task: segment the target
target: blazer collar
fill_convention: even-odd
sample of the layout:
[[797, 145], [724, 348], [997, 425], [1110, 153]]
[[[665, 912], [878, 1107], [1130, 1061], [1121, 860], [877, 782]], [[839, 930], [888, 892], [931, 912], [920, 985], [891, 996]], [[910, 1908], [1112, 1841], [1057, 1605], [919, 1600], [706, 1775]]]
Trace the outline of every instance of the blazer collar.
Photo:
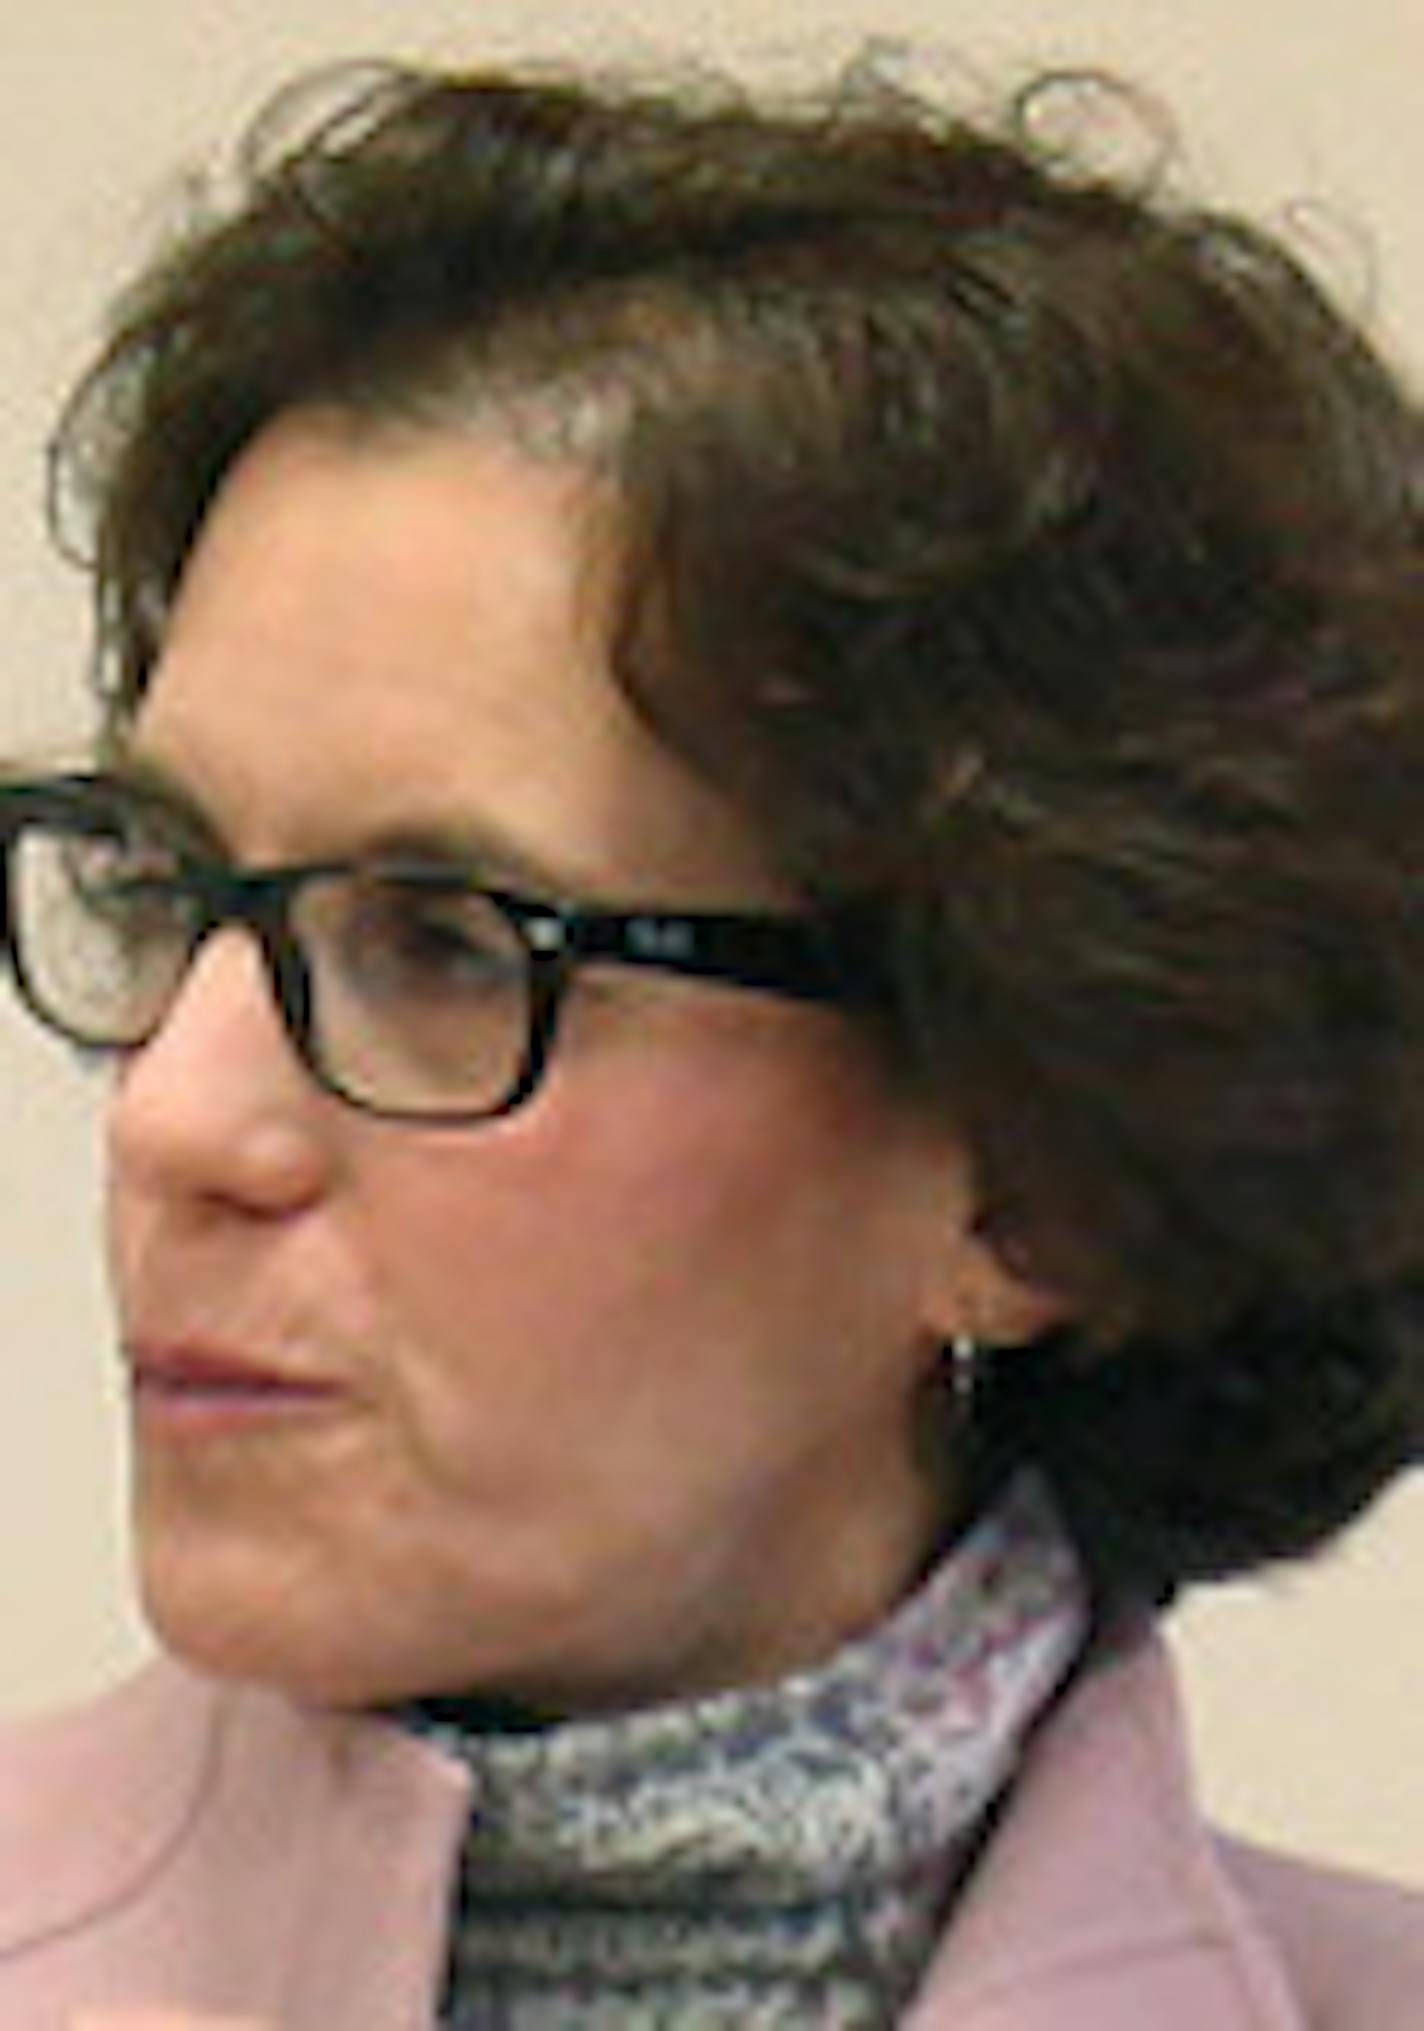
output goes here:
[[1139, 2031], [1201, 2031], [1306, 2031], [1276, 1956], [1238, 1897], [1194, 1805], [1183, 1723], [1165, 1650], [1157, 1637], [1147, 1634], [1088, 1672], [1049, 1721], [1031, 1749], [1002, 1822], [990, 1842], [906, 2023], [905, 2031]]
[[[221, 1694], [173, 1666], [162, 1666], [107, 1703], [103, 1727], [55, 1721], [37, 1726], [1, 1845], [15, 1860], [6, 1877], [26, 1886], [0, 1918], [0, 1940], [66, 1930], [160, 1873], [177, 1853], [212, 1845], [214, 1871], [230, 1865], [234, 1842], [252, 1844], [249, 1882], [272, 1836], [268, 1810], [248, 1828], [254, 1781], [290, 1807], [294, 1869], [310, 1867], [315, 1840], [333, 1892], [326, 1922], [303, 1930], [299, 1965], [272, 1979], [286, 1997], [283, 2024], [325, 2027], [360, 1958], [371, 2023], [403, 2023], [437, 1956], [446, 1878], [469, 1804], [466, 1776], [439, 1754], [378, 1722], [300, 1716], [267, 1697]], [[1098, 1665], [1079, 1682], [1040, 1733], [902, 2031], [1248, 2031], [1306, 2031], [1267, 1937], [1244, 1906], [1195, 1810], [1181, 1719], [1163, 1647], [1149, 1636]], [[256, 2017], [112, 2010], [78, 2014], [76, 2031], [260, 2031], [265, 2005]], [[55, 1838], [54, 1797], [82, 1798], [102, 1822], [82, 1844]], [[289, 1893], [288, 1871], [278, 1867], [260, 1894], [275, 1915]], [[143, 1809], [104, 1776], [118, 1769], [143, 1776]], [[192, 1839], [201, 1800], [216, 1794], [220, 1804], [206, 1843]], [[351, 1929], [361, 1911], [383, 1915], [369, 1942]], [[200, 1899], [220, 1879], [189, 1864]], [[410, 1836], [393, 1852], [387, 1830], [404, 1823]], [[36, 1780], [36, 1763], [64, 1779], [58, 1787]]]
[[[0, 1766], [0, 1878], [6, 1890], [0, 1909], [0, 1952], [51, 1933], [64, 1933], [127, 1893], [131, 1885], [160, 1872], [169, 1853], [179, 1847], [208, 1787], [218, 1751], [218, 1698], [203, 1681], [167, 1663], [146, 1670], [90, 1705], [16, 1724]], [[82, 1839], [55, 1809], [58, 1799], [84, 1815]], [[138, 1788], [114, 1779], [125, 1772], [138, 1774]]]
[[[363, 2027], [410, 2027], [437, 1980], [454, 1851], [469, 1811], [469, 1776], [458, 1765], [379, 1719], [308, 1711], [256, 1688], [216, 1685], [162, 1657], [129, 1683], [86, 1710], [21, 1726], [0, 1761], [0, 1957], [76, 1940], [115, 1919], [123, 1920], [97, 1979], [117, 2000], [77, 2003], [59, 2021], [69, 2031], [319, 2031], [348, 2023], [351, 1996], [362, 1998]], [[138, 1997], [171, 1984], [175, 1991], [233, 1997], [223, 2008]]]

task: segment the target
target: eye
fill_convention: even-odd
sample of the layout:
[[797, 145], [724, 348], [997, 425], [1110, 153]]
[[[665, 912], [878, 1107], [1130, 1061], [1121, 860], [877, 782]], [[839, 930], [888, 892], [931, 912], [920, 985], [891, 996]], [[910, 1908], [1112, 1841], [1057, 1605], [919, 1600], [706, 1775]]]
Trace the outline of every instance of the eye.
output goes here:
[[344, 979], [368, 998], [479, 998], [522, 986], [526, 970], [524, 949], [516, 931], [489, 897], [456, 882], [408, 875], [365, 872], [335, 876], [314, 887], [307, 901], [321, 921], [310, 920], [301, 928], [326, 946], [338, 963]]
[[49, 836], [58, 884], [71, 908], [81, 914], [92, 927], [126, 943], [135, 944], [187, 935], [193, 919], [193, 903], [179, 859], [170, 843], [135, 828], [120, 828], [89, 833], [56, 833]]
[[16, 839], [11, 874], [12, 929], [31, 1002], [75, 1043], [107, 1047], [141, 1041], [159, 1020], [182, 973], [196, 936], [199, 908], [185, 869], [167, 844], [105, 818], [99, 823], [86, 815], [72, 822], [58, 816], [23, 828]]

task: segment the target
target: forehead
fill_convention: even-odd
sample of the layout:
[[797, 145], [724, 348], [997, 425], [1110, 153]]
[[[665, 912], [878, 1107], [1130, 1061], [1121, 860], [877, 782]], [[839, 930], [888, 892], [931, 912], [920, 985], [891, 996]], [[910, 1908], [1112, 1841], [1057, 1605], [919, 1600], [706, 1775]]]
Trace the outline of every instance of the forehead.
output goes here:
[[185, 789], [244, 857], [344, 850], [374, 833], [443, 827], [502, 835], [527, 864], [546, 866], [566, 886], [762, 899], [775, 889], [744, 817], [665, 746], [634, 711], [610, 667], [608, 643], [617, 520], [605, 489], [577, 464], [539, 458], [487, 430], [441, 433], [362, 428], [323, 414], [287, 416], [256, 440], [229, 477], [204, 526], [180, 587], [165, 644], [131, 734], [133, 749]]

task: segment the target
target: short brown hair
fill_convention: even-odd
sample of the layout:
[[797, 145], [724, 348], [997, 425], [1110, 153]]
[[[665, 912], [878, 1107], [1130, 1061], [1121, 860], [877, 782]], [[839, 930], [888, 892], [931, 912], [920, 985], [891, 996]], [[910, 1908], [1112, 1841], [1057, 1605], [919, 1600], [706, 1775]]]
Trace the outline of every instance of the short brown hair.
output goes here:
[[1110, 1600], [1308, 1548], [1420, 1451], [1424, 1109], [1419, 872], [1424, 855], [1424, 609], [1420, 413], [1357, 329], [1281, 245], [1243, 222], [1188, 205], [1160, 179], [1113, 180], [1034, 136], [1047, 85], [978, 123], [861, 76], [795, 104], [559, 78], [393, 71], [351, 86], [320, 122], [270, 117], [249, 147], [237, 201], [198, 223], [137, 282], [57, 441], [61, 497], [90, 520], [108, 714], [121, 722], [138, 704], [193, 537], [234, 456], [276, 412], [304, 402], [444, 424], [483, 402], [544, 417], [565, 449], [609, 464], [625, 511], [625, 595], [616, 645], [619, 679], [668, 739], [744, 797], [778, 860], [843, 930], [874, 991], [865, 1013], [897, 1078], [961, 1129], [978, 1161], [984, 1225], [1004, 1251], [1071, 1298], [1076, 1324], [997, 1363], [984, 1429], [994, 1459], [1036, 1457], [1052, 1475]]

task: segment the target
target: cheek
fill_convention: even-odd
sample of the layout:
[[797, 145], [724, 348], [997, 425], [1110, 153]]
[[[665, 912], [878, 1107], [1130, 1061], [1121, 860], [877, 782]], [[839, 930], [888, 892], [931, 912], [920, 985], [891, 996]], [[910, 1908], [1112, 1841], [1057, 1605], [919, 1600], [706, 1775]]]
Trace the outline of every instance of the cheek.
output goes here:
[[678, 1060], [643, 1051], [635, 1074], [552, 1079], [529, 1108], [462, 1140], [431, 1138], [394, 1148], [360, 1210], [368, 1285], [386, 1334], [423, 1386], [496, 1376], [501, 1397], [516, 1393], [558, 1403], [561, 1389], [642, 1388], [668, 1358], [723, 1369], [754, 1349], [794, 1363], [802, 1346], [820, 1362], [827, 1334], [849, 1341], [908, 1331], [909, 1261], [882, 1113], [833, 1051], [749, 1052], [746, 1032], [719, 1051], [715, 1034]]

